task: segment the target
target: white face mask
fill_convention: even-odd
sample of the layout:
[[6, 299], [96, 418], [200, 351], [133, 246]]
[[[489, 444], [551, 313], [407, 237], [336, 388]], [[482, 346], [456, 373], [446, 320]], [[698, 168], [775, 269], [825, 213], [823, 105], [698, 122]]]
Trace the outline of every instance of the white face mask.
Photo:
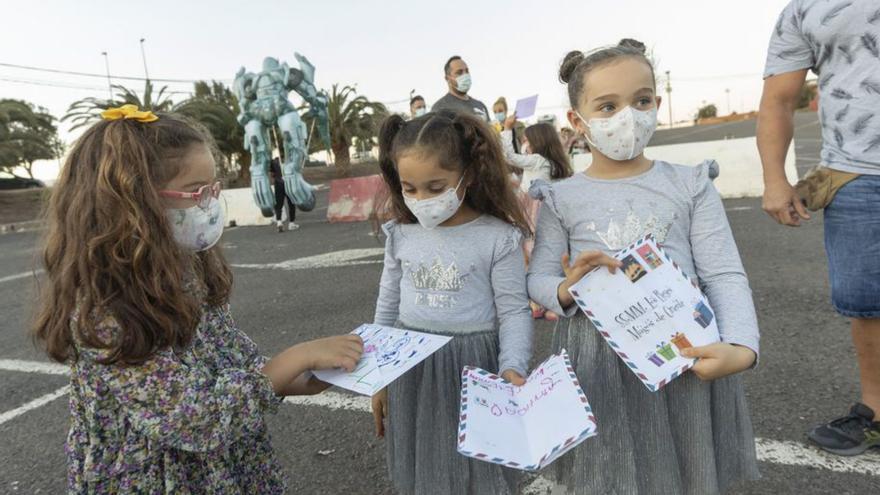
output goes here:
[[472, 82], [471, 77], [469, 73], [466, 73], [459, 76], [455, 79], [456, 83], [456, 87], [459, 92], [463, 93], [467, 93], [471, 87]]
[[195, 252], [207, 250], [214, 246], [219, 240], [223, 232], [225, 220], [223, 210], [217, 198], [212, 198], [206, 209], [198, 206], [182, 209], [167, 209], [167, 218], [170, 223], [175, 241], [181, 246]]
[[590, 145], [612, 160], [621, 161], [630, 160], [640, 155], [650, 140], [656, 129], [657, 121], [657, 109], [653, 108], [646, 111], [640, 111], [628, 106], [609, 118], [593, 118], [588, 121], [575, 111], [578, 116], [585, 124], [590, 132], [587, 138]]
[[421, 107], [416, 109], [415, 108], [414, 115], [416, 117], [420, 117], [426, 114], [426, 111], [427, 113], [426, 107]]
[[421, 226], [427, 229], [432, 229], [436, 227], [449, 219], [457, 212], [464, 200], [464, 196], [460, 199], [458, 198], [457, 191], [463, 180], [463, 175], [455, 188], [450, 188], [438, 195], [431, 198], [420, 200], [415, 199], [403, 194], [404, 202], [409, 209], [417, 218]]

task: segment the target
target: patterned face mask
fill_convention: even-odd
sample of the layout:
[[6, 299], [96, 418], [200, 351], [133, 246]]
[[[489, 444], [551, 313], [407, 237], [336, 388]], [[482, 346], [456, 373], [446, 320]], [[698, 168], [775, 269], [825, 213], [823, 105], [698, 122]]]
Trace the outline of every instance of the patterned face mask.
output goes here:
[[463, 180], [463, 175], [455, 188], [449, 188], [445, 191], [437, 196], [431, 198], [420, 200], [413, 198], [403, 194], [404, 202], [411, 212], [415, 215], [422, 227], [430, 230], [441, 224], [453, 216], [458, 210], [464, 199], [464, 195], [461, 199], [458, 198], [457, 191]]
[[167, 209], [167, 218], [170, 223], [175, 241], [181, 246], [195, 252], [207, 250], [214, 246], [219, 240], [223, 232], [225, 220], [223, 211], [218, 199], [211, 197], [206, 207], [198, 206], [182, 209]]
[[587, 121], [576, 110], [575, 112], [588, 128], [590, 135], [586, 136], [589, 144], [605, 156], [613, 160], [620, 161], [630, 160], [640, 155], [650, 140], [656, 129], [657, 121], [657, 109], [653, 108], [646, 111], [640, 111], [628, 106], [609, 118], [594, 118]]

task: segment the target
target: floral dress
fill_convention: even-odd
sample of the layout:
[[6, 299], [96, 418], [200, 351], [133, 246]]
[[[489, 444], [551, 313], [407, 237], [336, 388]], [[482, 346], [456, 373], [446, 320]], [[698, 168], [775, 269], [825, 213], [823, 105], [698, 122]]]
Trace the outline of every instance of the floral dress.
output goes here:
[[[78, 359], [72, 364], [70, 402], [71, 424], [66, 446], [68, 461], [68, 492], [77, 494], [158, 493], [272, 494], [285, 492], [284, 476], [271, 446], [264, 415], [275, 410], [282, 399], [274, 394], [270, 381], [261, 371], [266, 359], [259, 354], [253, 341], [237, 328], [226, 305], [212, 308], [205, 305], [197, 333], [186, 349], [163, 349], [143, 363], [135, 366], [104, 365], [97, 362], [106, 351], [77, 345]], [[120, 328], [113, 317], [105, 317], [97, 324], [100, 339], [112, 339]]]

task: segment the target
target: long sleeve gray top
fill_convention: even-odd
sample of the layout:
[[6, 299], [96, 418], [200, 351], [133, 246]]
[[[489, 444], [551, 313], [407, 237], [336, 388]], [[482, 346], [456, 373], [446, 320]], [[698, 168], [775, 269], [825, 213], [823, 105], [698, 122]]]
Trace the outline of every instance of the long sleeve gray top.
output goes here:
[[574, 306], [565, 311], [560, 307], [557, 291], [564, 278], [561, 262], [562, 253], [569, 252], [572, 260], [582, 251], [597, 250], [612, 254], [649, 233], [691, 278], [695, 276], [715, 311], [722, 341], [743, 346], [759, 353], [759, 330], [751, 292], [720, 196], [708, 176], [709, 161], [694, 167], [655, 161], [651, 169], [637, 176], [618, 180], [603, 180], [589, 177], [583, 173], [553, 184], [540, 183], [531, 189], [534, 196], [543, 200], [537, 223], [535, 244], [528, 272], [529, 297], [551, 310], [572, 317], [578, 307]]
[[425, 229], [418, 224], [387, 223], [382, 227], [387, 236], [384, 263], [374, 321], [378, 324], [392, 326], [399, 320], [403, 325], [455, 334], [464, 334], [498, 328], [500, 349], [499, 372], [512, 369], [525, 377], [532, 350], [533, 328], [526, 287], [525, 261], [521, 246], [522, 234], [514, 227], [492, 216], [483, 215], [472, 221], [458, 226]]

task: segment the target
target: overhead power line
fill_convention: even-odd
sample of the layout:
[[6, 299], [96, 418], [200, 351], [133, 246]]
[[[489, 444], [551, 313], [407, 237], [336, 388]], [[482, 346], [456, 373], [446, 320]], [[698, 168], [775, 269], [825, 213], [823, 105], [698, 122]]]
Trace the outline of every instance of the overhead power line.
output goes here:
[[[43, 72], [88, 77], [95, 77], [105, 79], [107, 75], [103, 74], [74, 71], [60, 69], [44, 68], [17, 64], [13, 64], [0, 62], [0, 67], [4, 67], [11, 68]], [[214, 80], [230, 83], [233, 79], [181, 79], [159, 78], [151, 78], [150, 82], [181, 83], [191, 84], [199, 81]], [[147, 81], [144, 77], [127, 76], [111, 75], [112, 78], [124, 80], [141, 81]]]
[[[91, 86], [72, 84], [64, 82], [40, 80], [11, 78], [10, 77], [0, 76], [0, 81], [22, 84], [49, 87], [53, 87], [67, 89], [73, 89], [91, 91], [106, 91], [106, 88]], [[166, 94], [180, 95], [181, 94], [191, 94], [191, 92], [183, 91], [165, 91]]]

